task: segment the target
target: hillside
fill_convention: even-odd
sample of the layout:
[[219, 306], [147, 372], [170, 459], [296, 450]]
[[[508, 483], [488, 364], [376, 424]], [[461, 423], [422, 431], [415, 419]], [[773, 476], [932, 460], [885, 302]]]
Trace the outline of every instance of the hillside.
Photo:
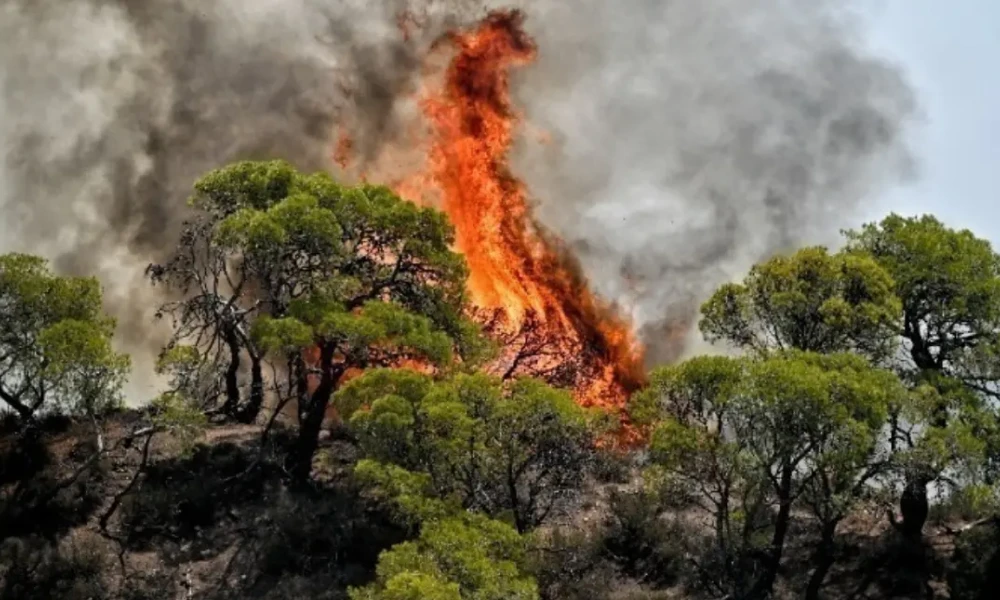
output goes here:
[[[525, 315], [520, 331], [468, 300], [466, 259], [453, 248], [454, 232], [445, 213], [408, 203], [384, 186], [339, 184], [326, 173], [302, 174], [283, 161], [237, 163], [209, 173], [195, 184], [194, 217], [170, 258], [145, 272], [163, 299], [156, 313], [174, 332], [155, 359], [164, 389], [140, 411], [123, 410], [132, 359], [115, 344], [117, 322], [106, 314], [98, 279], [59, 274], [41, 256], [0, 254], [0, 600], [150, 599], [555, 600], [951, 598], [985, 600], [1000, 578], [1000, 361], [1000, 258], [988, 242], [933, 218], [891, 216], [846, 233], [842, 250], [808, 247], [759, 262], [738, 282], [721, 285], [701, 307], [697, 326], [705, 340], [729, 349], [635, 372], [627, 336], [586, 333], [596, 308]], [[550, 336], [554, 318], [588, 351], [581, 354]]]
[[[127, 441], [149, 421], [143, 412], [125, 412], [112, 416], [103, 424], [106, 449], [95, 461], [92, 424], [59, 419], [48, 421], [40, 438], [29, 443], [8, 431], [0, 439], [1, 599], [128, 600], [345, 598], [347, 588], [370, 581], [379, 553], [412, 535], [410, 529], [394, 520], [390, 510], [361, 491], [350, 473], [358, 452], [349, 442], [326, 440], [316, 462], [313, 483], [302, 490], [289, 485], [276, 458], [289, 435], [280, 429], [261, 447], [260, 427], [222, 424], [209, 427], [193, 448], [168, 434], [154, 436], [145, 457], [145, 436]], [[680, 584], [687, 569], [673, 522], [691, 515], [673, 507], [659, 512], [644, 504], [623, 463], [603, 474], [618, 481], [593, 482], [586, 496], [545, 530], [536, 567], [547, 599], [645, 600], [698, 597]], [[961, 521], [954, 515], [928, 526], [926, 556], [908, 556], [881, 511], [859, 509], [843, 526], [845, 559], [832, 576], [827, 598], [923, 598], [922, 585], [927, 582], [940, 598], [949, 597], [947, 579], [970, 558], [955, 555], [955, 540], [990, 534], [984, 523], [960, 535]], [[789, 549], [790, 561], [782, 570], [790, 585], [809, 569], [799, 552]]]

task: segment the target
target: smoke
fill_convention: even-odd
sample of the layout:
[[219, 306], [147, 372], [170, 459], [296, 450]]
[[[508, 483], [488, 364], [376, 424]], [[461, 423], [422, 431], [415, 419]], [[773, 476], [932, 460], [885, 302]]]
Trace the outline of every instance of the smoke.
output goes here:
[[176, 241], [194, 180], [206, 171], [237, 159], [284, 158], [306, 171], [327, 168], [334, 125], [349, 118], [366, 133], [361, 149], [367, 152], [392, 140], [397, 126], [394, 102], [413, 88], [423, 50], [451, 21], [462, 3], [415, 3], [414, 13], [429, 23], [421, 37], [403, 44], [394, 18], [411, 3], [304, 0], [77, 0], [3, 0], [0, 9], [0, 251], [23, 251], [45, 255], [63, 272], [100, 276], [110, 311], [119, 319], [120, 341], [139, 363], [132, 393], [149, 396], [151, 362], [167, 333], [151, 319], [157, 300], [142, 274], [145, 265], [163, 257]]
[[[631, 308], [653, 343], [662, 329], [684, 318], [714, 285], [738, 275], [754, 260], [802, 241], [823, 241], [852, 215], [859, 202], [900, 177], [908, 163], [902, 134], [915, 109], [911, 94], [897, 70], [865, 53], [858, 28], [836, 2], [776, 0], [618, 0], [521, 0], [529, 29], [541, 47], [538, 62], [516, 74], [515, 89], [529, 123], [552, 136], [546, 145], [526, 136], [514, 159], [538, 203], [538, 219], [570, 243], [598, 293]], [[439, 34], [511, 3], [464, 0], [162, 0], [4, 0], [0, 15], [0, 249], [43, 253], [65, 272], [98, 274], [105, 286], [109, 309], [119, 318], [122, 341], [141, 361], [164, 339], [150, 319], [156, 299], [141, 275], [143, 266], [168, 252], [186, 215], [185, 200], [199, 174], [236, 159], [285, 158], [303, 170], [328, 169], [339, 126], [350, 126], [362, 162], [404, 142], [413, 128], [412, 99], [423, 76], [423, 58]], [[402, 37], [397, 18], [406, 11], [418, 26]]]
[[675, 358], [683, 345], [690, 351], [698, 336], [665, 336], [678, 320], [690, 322], [699, 304], [720, 284], [743, 275], [754, 262], [805, 243], [835, 243], [839, 228], [854, 225], [860, 203], [873, 201], [881, 190], [912, 174], [913, 166], [903, 138], [916, 113], [915, 97], [898, 69], [865, 50], [862, 25], [844, 1], [742, 0], [643, 0], [559, 2], [552, 0], [527, 22], [541, 49], [537, 63], [518, 78], [519, 101], [532, 125], [553, 134], [551, 144], [525, 143], [514, 166], [538, 201], [537, 217], [573, 247], [597, 293], [632, 309], [634, 321], [645, 330], [653, 361]]

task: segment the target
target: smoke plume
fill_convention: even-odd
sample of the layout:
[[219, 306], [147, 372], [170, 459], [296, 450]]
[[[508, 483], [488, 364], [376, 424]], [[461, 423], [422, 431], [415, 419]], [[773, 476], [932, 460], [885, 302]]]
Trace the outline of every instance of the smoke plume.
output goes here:
[[[468, 0], [77, 0], [4, 0], [0, 13], [0, 249], [43, 253], [65, 272], [98, 274], [127, 346], [142, 360], [160, 340], [149, 316], [156, 299], [140, 275], [145, 264], [169, 252], [186, 213], [185, 200], [198, 175], [235, 159], [285, 158], [305, 170], [329, 169], [339, 126], [351, 127], [359, 160], [374, 160], [394, 148], [403, 156], [418, 114], [412, 108], [431, 45], [445, 30], [473, 23], [492, 8], [519, 6], [539, 47], [539, 60], [516, 75], [515, 90], [528, 127], [513, 163], [537, 202], [537, 219], [569, 243], [598, 294], [629, 309], [654, 349], [716, 284], [739, 275], [755, 260], [802, 242], [826, 242], [865, 199], [898, 180], [910, 165], [902, 136], [915, 111], [913, 96], [898, 70], [866, 52], [861, 29], [841, 2], [776, 0], [606, 0], [489, 2]], [[658, 348], [659, 359], [677, 355], [677, 343]]]
[[597, 293], [632, 309], [634, 322], [645, 329], [653, 360], [677, 357], [679, 338], [663, 335], [679, 321], [689, 321], [698, 304], [720, 283], [743, 275], [755, 261], [805, 243], [835, 243], [839, 228], [854, 225], [858, 205], [909, 174], [912, 165], [902, 137], [916, 110], [912, 93], [898, 69], [865, 52], [862, 31], [843, 1], [772, 0], [587, 1], [551, 4], [528, 24], [541, 49], [536, 67], [525, 71], [516, 88], [531, 124], [553, 134], [552, 144], [526, 144], [514, 165], [538, 200], [537, 216], [573, 247]]

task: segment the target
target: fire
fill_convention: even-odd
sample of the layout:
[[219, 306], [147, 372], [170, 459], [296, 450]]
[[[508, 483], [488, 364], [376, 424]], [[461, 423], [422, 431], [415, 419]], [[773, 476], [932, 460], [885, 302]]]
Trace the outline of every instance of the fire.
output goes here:
[[582, 275], [559, 240], [534, 222], [524, 184], [509, 171], [508, 156], [519, 122], [510, 100], [509, 73], [513, 68], [531, 63], [537, 51], [533, 41], [523, 32], [521, 12], [493, 12], [472, 31], [450, 33], [444, 41], [455, 50], [441, 85], [425, 92], [419, 103], [433, 133], [425, 170], [411, 175], [394, 186], [400, 195], [419, 203], [432, 186], [456, 229], [456, 250], [464, 253], [470, 268], [469, 290], [475, 313], [491, 334], [502, 342], [502, 354], [491, 368], [499, 375], [541, 375], [573, 389], [580, 404], [621, 408], [631, 391], [643, 384], [643, 353], [629, 325], [591, 293]]
[[[469, 287], [473, 303], [482, 310], [500, 316], [493, 324], [497, 333], [514, 337], [530, 324], [547, 357], [537, 365], [544, 368], [546, 363], [568, 363], [578, 367], [574, 384], [580, 403], [621, 406], [628, 394], [642, 383], [642, 354], [629, 326], [595, 298], [559, 241], [533, 223], [524, 185], [509, 171], [507, 158], [518, 122], [510, 100], [509, 75], [512, 68], [532, 62], [537, 50], [532, 40], [522, 31], [522, 15], [515, 11], [490, 14], [474, 31], [450, 34], [449, 39], [456, 51], [446, 73], [443, 86], [423, 99], [422, 107], [434, 130], [428, 173], [442, 193], [443, 207], [456, 227], [456, 247], [465, 255], [470, 267]], [[501, 356], [495, 369], [507, 371], [514, 356]], [[506, 348], [505, 354], [516, 354], [522, 347]]]

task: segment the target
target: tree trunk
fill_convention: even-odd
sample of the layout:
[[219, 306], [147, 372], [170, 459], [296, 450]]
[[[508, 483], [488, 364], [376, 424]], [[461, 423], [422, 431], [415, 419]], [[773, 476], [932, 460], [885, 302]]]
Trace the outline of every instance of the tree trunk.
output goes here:
[[730, 541], [728, 533], [728, 523], [730, 515], [729, 498], [729, 493], [728, 489], [724, 489], [720, 496], [720, 500], [716, 508], [717, 512], [715, 521], [716, 539], [717, 550], [720, 556], [725, 556], [725, 550]]
[[335, 348], [332, 344], [321, 348], [320, 362], [321, 378], [318, 386], [309, 399], [305, 411], [300, 411], [302, 418], [300, 425], [299, 434], [291, 459], [289, 470], [294, 479], [301, 482], [307, 480], [311, 473], [313, 458], [318, 447], [319, 436], [326, 411], [337, 381], [344, 368], [332, 364]]
[[927, 493], [927, 478], [917, 476], [909, 480], [900, 498], [899, 504], [902, 517], [902, 521], [899, 528], [904, 537], [916, 540], [921, 538], [923, 529], [929, 513], [929, 503]]
[[765, 571], [761, 577], [748, 595], [750, 599], [763, 599], [771, 596], [783, 554], [784, 545], [790, 523], [790, 515], [792, 500], [791, 496], [793, 469], [792, 465], [785, 465], [782, 469], [778, 492], [779, 506]]
[[264, 390], [261, 357], [251, 353], [251, 386], [249, 400], [247, 405], [240, 415], [240, 421], [247, 424], [254, 423], [258, 417], [262, 408], [264, 399]]
[[[916, 540], [922, 538], [922, 531], [929, 512], [929, 503], [927, 493], [928, 479], [920, 474], [908, 478], [899, 502], [902, 519], [899, 529], [906, 538]], [[906, 331], [912, 344], [911, 355], [915, 365], [923, 372], [942, 373], [942, 356], [934, 357], [920, 333], [919, 322], [907, 322]], [[948, 406], [943, 399], [935, 408], [931, 418], [931, 423], [934, 427], [943, 428], [947, 426], [949, 421]]]
[[808, 583], [805, 595], [805, 600], [817, 600], [828, 572], [835, 562], [835, 533], [837, 521], [823, 525], [821, 536], [821, 540], [814, 557], [815, 567]]
[[34, 410], [20, 401], [19, 398], [7, 393], [0, 387], [0, 398], [18, 413], [22, 421], [21, 425], [29, 423], [33, 420]]
[[230, 352], [230, 361], [225, 376], [226, 398], [225, 402], [221, 410], [226, 415], [232, 417], [236, 416], [240, 401], [240, 394], [238, 380], [238, 374], [241, 362], [239, 341], [235, 331], [227, 330], [225, 335], [226, 343]]
[[523, 514], [518, 492], [516, 479], [514, 475], [513, 463], [508, 460], [507, 469], [507, 486], [510, 505], [514, 518], [515, 526], [519, 534], [524, 534], [528, 529], [527, 516]]

